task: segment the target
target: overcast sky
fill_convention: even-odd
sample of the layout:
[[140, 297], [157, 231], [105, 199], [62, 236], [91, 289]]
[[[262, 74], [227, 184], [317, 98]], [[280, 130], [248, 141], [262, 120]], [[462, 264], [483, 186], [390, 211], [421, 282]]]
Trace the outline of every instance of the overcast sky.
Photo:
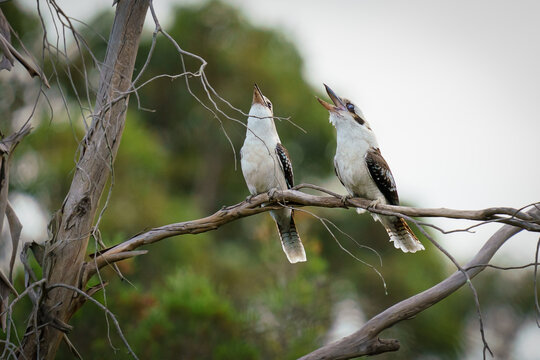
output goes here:
[[[441, 207], [475, 209], [492, 206], [507, 206], [518, 207], [540, 200], [540, 22], [540, 1], [466, 0], [441, 1], [437, 0], [335, 0], [331, 2], [280, 0], [267, 1], [231, 0], [255, 24], [279, 29], [298, 46], [305, 62], [305, 78], [322, 92], [322, 82], [327, 83], [340, 95], [348, 98], [360, 106], [377, 135], [382, 152], [394, 172], [401, 199], [423, 207]], [[463, 258], [479, 247], [498, 226], [491, 226], [472, 235], [458, 234], [444, 237], [443, 243], [457, 255]], [[86, 20], [94, 14], [100, 3], [109, 8], [112, 1], [77, 2], [63, 0], [57, 2], [72, 16]], [[525, 256], [531, 260], [537, 236], [523, 234], [504, 247], [504, 255]], [[169, 6], [183, 2], [156, 0], [156, 11], [166, 26]], [[456, 226], [454, 221], [434, 220], [436, 224], [449, 228]]]

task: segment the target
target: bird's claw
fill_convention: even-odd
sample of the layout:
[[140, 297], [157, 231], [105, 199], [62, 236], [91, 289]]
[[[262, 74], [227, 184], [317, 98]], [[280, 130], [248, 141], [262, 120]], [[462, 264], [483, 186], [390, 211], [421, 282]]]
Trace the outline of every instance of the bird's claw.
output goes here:
[[255, 195], [248, 195], [245, 200], [247, 203], [251, 203], [251, 201], [254, 196]]
[[275, 195], [278, 190], [276, 189], [278, 188], [274, 188], [270, 189], [267, 193], [268, 195], [270, 200], [274, 200]]
[[378, 205], [381, 204], [381, 200], [380, 199], [376, 199], [376, 200], [371, 201], [369, 205], [367, 206], [367, 210], [370, 210], [374, 208]]
[[351, 195], [343, 195], [341, 198], [341, 202], [343, 207], [347, 207], [347, 203], [349, 199], [353, 198], [353, 196]]

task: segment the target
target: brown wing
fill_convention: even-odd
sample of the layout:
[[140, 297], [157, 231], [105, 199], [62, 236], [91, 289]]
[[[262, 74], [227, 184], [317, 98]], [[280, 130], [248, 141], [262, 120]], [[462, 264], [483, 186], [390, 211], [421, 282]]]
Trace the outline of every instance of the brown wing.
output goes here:
[[377, 148], [371, 148], [366, 152], [365, 159], [366, 163], [371, 176], [378, 188], [385, 197], [389, 204], [394, 205], [399, 205], [399, 199], [395, 182], [389, 166], [382, 156], [380, 150]]
[[278, 143], [276, 146], [276, 151], [277, 155], [282, 167], [287, 185], [290, 190], [294, 185], [294, 178], [293, 173], [292, 164], [290, 160], [288, 152], [282, 144]]

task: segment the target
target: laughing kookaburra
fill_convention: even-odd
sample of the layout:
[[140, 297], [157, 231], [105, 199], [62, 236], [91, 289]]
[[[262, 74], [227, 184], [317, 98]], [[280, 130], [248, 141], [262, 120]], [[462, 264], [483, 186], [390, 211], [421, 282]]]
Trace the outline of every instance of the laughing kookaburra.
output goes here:
[[[395, 182], [392, 174], [388, 165], [382, 156], [374, 133], [365, 119], [360, 109], [347, 99], [338, 97], [329, 87], [325, 85], [328, 94], [332, 101], [333, 105], [319, 99], [318, 100], [330, 113], [329, 121], [335, 126], [337, 134], [337, 147], [334, 159], [334, 167], [336, 175], [351, 196], [361, 197], [372, 200], [376, 203], [395, 205], [399, 205], [399, 200]], [[386, 216], [373, 214], [374, 218], [382, 223], [395, 247], [400, 249], [404, 252], [414, 252], [425, 249], [413, 233], [403, 218], [392, 216]]]
[[[280, 141], [274, 122], [272, 104], [262, 93], [259, 87], [255, 84], [252, 104], [249, 114], [245, 141], [241, 150], [241, 165], [243, 174], [250, 193], [255, 195], [276, 189], [283, 190], [293, 187], [293, 169], [287, 151]], [[270, 213], [277, 225], [283, 249], [290, 263], [306, 262], [306, 255], [300, 238], [297, 232], [293, 216], [293, 212], [289, 207], [277, 210], [272, 210]]]

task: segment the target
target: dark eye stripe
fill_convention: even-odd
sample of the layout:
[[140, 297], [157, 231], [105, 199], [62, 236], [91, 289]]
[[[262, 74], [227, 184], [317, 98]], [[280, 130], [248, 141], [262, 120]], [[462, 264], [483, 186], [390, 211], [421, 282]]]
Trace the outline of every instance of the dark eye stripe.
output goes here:
[[353, 117], [357, 123], [361, 124], [359, 125], [364, 125], [365, 121], [359, 116], [355, 113], [352, 113]]
[[347, 102], [346, 105], [347, 110], [351, 113], [354, 119], [358, 124], [363, 125], [364, 125], [365, 121], [355, 112], [355, 105], [349, 102]]

